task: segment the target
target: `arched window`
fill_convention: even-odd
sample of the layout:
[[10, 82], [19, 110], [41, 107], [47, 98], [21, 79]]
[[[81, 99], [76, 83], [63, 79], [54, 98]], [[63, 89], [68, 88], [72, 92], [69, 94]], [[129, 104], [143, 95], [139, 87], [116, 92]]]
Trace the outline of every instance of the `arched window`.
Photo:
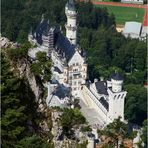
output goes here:
[[119, 99], [121, 95], [119, 93], [118, 98]]

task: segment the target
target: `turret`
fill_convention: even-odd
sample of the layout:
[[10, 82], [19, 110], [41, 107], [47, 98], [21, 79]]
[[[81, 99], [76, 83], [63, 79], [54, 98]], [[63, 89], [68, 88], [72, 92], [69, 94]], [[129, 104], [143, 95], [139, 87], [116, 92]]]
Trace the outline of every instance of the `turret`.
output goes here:
[[72, 0], [70, 0], [66, 3], [65, 8], [65, 12], [67, 19], [67, 23], [65, 24], [66, 32], [66, 36], [71, 43], [75, 45], [76, 45], [77, 28], [76, 21], [77, 13], [75, 7], [74, 1]]
[[118, 73], [114, 73], [113, 75], [112, 73], [111, 79], [112, 87], [112, 91], [115, 92], [121, 92], [122, 90], [123, 81], [123, 77], [119, 74]]
[[115, 73], [111, 75], [111, 82], [110, 86], [112, 86], [108, 88], [109, 100], [109, 110], [108, 114], [109, 120], [108, 122], [112, 121], [120, 116], [122, 121], [124, 121], [124, 103], [127, 92], [122, 89], [123, 83], [123, 78], [120, 74], [116, 73]]

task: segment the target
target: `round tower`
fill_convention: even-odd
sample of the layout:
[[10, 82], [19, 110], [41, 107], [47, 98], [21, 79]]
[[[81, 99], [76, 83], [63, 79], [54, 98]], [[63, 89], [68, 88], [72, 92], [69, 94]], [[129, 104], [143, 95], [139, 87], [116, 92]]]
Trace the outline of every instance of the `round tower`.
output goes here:
[[121, 92], [122, 90], [123, 81], [123, 77], [117, 73], [115, 73], [111, 76], [112, 90], [114, 92]]
[[73, 0], [69, 0], [66, 4], [65, 8], [65, 12], [67, 19], [67, 23], [65, 24], [66, 32], [66, 36], [71, 43], [75, 45], [76, 45], [77, 28], [76, 21], [77, 13], [75, 7], [74, 1]]

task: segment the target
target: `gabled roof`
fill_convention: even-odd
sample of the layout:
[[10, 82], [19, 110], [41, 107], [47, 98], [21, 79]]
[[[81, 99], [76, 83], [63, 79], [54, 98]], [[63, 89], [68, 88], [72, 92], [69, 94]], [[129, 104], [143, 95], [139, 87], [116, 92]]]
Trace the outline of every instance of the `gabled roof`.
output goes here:
[[107, 83], [103, 81], [97, 81], [99, 82], [95, 82], [95, 85], [98, 92], [100, 94], [108, 95], [107, 88], [107, 86], [103, 83]]
[[69, 97], [70, 93], [70, 88], [67, 88], [63, 85], [58, 85], [58, 86], [54, 92], [54, 95], [59, 97], [59, 99], [65, 98], [66, 96]]
[[54, 67], [54, 71], [58, 72], [60, 75], [62, 72], [58, 67]]
[[60, 27], [53, 27], [55, 28], [51, 27], [51, 26], [48, 20], [43, 19], [37, 27], [34, 34], [33, 35], [34, 38], [36, 39], [38, 44], [42, 45], [42, 35], [43, 35], [47, 36], [49, 32], [49, 31], [53, 31], [54, 35], [54, 44], [56, 48], [57, 46], [57, 49], [56, 49], [59, 54], [61, 54], [62, 58], [66, 58], [67, 61], [69, 61], [74, 54], [75, 52], [75, 45], [71, 44], [69, 40], [62, 34], [59, 28]]
[[[50, 26], [48, 22], [48, 20], [42, 20], [39, 25], [38, 25], [35, 31], [35, 34], [33, 34], [33, 36], [37, 41], [41, 45], [42, 44], [42, 35], [44, 31], [46, 31], [47, 29], [50, 28]], [[36, 34], [36, 35], [35, 35]]]
[[105, 99], [104, 97], [101, 97], [99, 101], [105, 108], [108, 112], [109, 109], [109, 104]]
[[69, 40], [60, 32], [55, 36], [55, 46], [57, 47], [58, 53], [61, 53], [59, 54], [63, 55], [63, 59], [65, 57], [68, 62], [74, 54], [75, 52], [75, 45], [71, 44]]

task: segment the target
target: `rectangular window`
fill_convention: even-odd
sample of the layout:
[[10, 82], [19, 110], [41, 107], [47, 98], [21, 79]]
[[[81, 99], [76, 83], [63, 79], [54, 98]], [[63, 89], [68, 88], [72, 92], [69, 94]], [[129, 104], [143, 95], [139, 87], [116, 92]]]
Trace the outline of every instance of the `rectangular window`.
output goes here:
[[79, 81], [78, 84], [81, 84], [81, 81]]

